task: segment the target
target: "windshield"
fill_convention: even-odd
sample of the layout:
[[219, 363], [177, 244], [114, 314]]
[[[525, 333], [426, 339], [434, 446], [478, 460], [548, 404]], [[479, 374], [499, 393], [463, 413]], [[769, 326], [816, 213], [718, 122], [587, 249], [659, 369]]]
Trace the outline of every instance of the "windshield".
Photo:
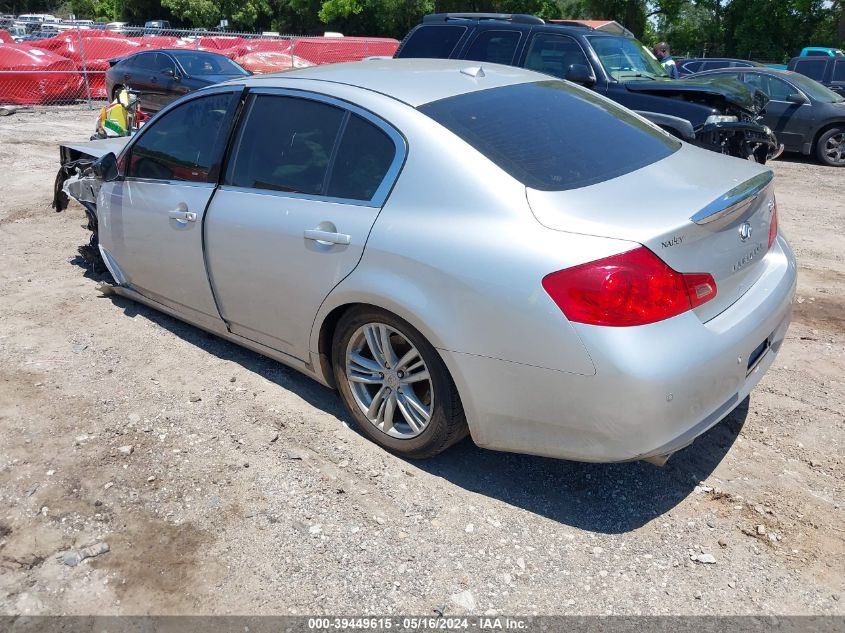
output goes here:
[[790, 72], [789, 79], [794, 85], [805, 93], [813, 100], [828, 103], [836, 103], [845, 101], [845, 97], [841, 96], [814, 80], [800, 73]]
[[630, 38], [611, 36], [588, 36], [594, 49], [607, 73], [616, 80], [668, 78], [668, 74], [663, 67], [643, 44], [634, 39]]
[[170, 52], [179, 62], [187, 73], [193, 76], [216, 75], [222, 75], [243, 76], [251, 74], [239, 65], [228, 58], [221, 55], [198, 52]]

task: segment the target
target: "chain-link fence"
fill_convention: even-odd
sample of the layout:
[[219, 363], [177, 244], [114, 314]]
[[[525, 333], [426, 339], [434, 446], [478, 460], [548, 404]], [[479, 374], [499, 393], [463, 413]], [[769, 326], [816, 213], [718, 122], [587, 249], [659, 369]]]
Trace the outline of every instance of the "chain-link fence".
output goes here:
[[[186, 81], [179, 87], [182, 78], [194, 75], [216, 75], [225, 65], [202, 56], [187, 55], [191, 51], [205, 51], [221, 54], [252, 73], [278, 72], [321, 64], [354, 61], [376, 56], [392, 56], [399, 44], [395, 39], [371, 37], [308, 37], [270, 33], [212, 32], [201, 30], [167, 30], [148, 28], [123, 27], [113, 30], [80, 28], [76, 27], [37, 39], [13, 42], [6, 32], [0, 30], [0, 105], [36, 106], [57, 105], [97, 108], [113, 97], [114, 86], [118, 84], [137, 90], [185, 92]], [[132, 66], [137, 69], [130, 73], [107, 73], [117, 60], [139, 53], [149, 53]], [[160, 51], [182, 51], [171, 55]]]

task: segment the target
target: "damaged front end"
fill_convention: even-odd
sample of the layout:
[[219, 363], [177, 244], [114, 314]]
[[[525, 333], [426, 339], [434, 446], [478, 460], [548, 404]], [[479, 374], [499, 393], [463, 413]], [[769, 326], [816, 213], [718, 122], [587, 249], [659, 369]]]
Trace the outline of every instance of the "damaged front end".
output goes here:
[[716, 78], [693, 78], [663, 82], [629, 82], [626, 86], [629, 91], [649, 94], [702, 105], [710, 109], [710, 113], [705, 120], [693, 121], [694, 144], [709, 150], [762, 163], [778, 157], [784, 151], [772, 130], [762, 123], [762, 116], [769, 99], [765, 93], [748, 85], [732, 79]]
[[121, 151], [129, 138], [115, 138], [99, 141], [61, 144], [60, 149], [60, 158], [61, 166], [54, 181], [54, 194], [52, 206], [58, 213], [68, 207], [70, 197], [79, 202], [85, 210], [87, 219], [85, 227], [92, 232], [88, 244], [79, 247], [78, 251], [80, 255], [95, 274], [101, 274], [108, 271], [99, 249], [97, 205], [97, 198], [102, 183], [117, 176], [117, 161], [115, 154]]
[[745, 159], [752, 159], [761, 164], [778, 157], [783, 152], [783, 147], [779, 144], [775, 135], [770, 128], [755, 120], [740, 121], [737, 117], [709, 117], [707, 122], [696, 131], [696, 144], [704, 148]]
[[97, 197], [102, 181], [98, 179], [93, 170], [94, 159], [79, 159], [62, 165], [56, 177], [54, 188], [53, 208], [58, 212], [66, 210], [70, 198], [77, 200], [85, 210], [88, 222], [85, 227], [92, 232], [89, 243], [78, 248], [78, 252], [95, 274], [105, 272], [106, 268], [99, 251], [98, 228], [98, 222], [96, 208]]

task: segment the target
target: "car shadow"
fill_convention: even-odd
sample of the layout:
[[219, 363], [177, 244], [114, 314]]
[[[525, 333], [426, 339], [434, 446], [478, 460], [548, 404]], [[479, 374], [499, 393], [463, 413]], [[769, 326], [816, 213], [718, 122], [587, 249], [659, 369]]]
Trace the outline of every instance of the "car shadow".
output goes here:
[[613, 534], [629, 532], [669, 512], [713, 472], [735, 441], [747, 417], [749, 401], [747, 397], [732, 413], [689, 446], [674, 454], [662, 468], [642, 461], [610, 464], [585, 463], [484, 450], [467, 440], [436, 457], [414, 464], [422, 470], [441, 477], [467, 490], [493, 498], [564, 524], [584, 530]]
[[[721, 461], [736, 439], [749, 413], [747, 397], [729, 416], [686, 448], [674, 454], [665, 466], [659, 467], [643, 462], [608, 464], [590, 464], [480, 449], [468, 438], [440, 455], [426, 460], [404, 460], [408, 467], [430, 473], [466, 490], [497, 500], [572, 527], [609, 534], [629, 532], [667, 513], [690, 494], [698, 483], [707, 478]], [[220, 358], [234, 363], [292, 392], [313, 406], [333, 416], [360, 434], [334, 391], [292, 369], [205, 331], [123, 297], [108, 294], [109, 299], [129, 317], [141, 315], [189, 343]]]

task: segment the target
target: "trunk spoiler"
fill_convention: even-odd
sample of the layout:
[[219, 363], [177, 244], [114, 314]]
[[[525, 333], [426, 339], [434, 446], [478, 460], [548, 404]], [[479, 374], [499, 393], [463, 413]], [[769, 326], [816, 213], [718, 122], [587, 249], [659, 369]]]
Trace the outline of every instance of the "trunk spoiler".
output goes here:
[[765, 188], [772, 182], [774, 175], [772, 171], [766, 171], [740, 184], [704, 207], [690, 218], [695, 224], [704, 225], [713, 222], [729, 215], [743, 211], [749, 208]]

